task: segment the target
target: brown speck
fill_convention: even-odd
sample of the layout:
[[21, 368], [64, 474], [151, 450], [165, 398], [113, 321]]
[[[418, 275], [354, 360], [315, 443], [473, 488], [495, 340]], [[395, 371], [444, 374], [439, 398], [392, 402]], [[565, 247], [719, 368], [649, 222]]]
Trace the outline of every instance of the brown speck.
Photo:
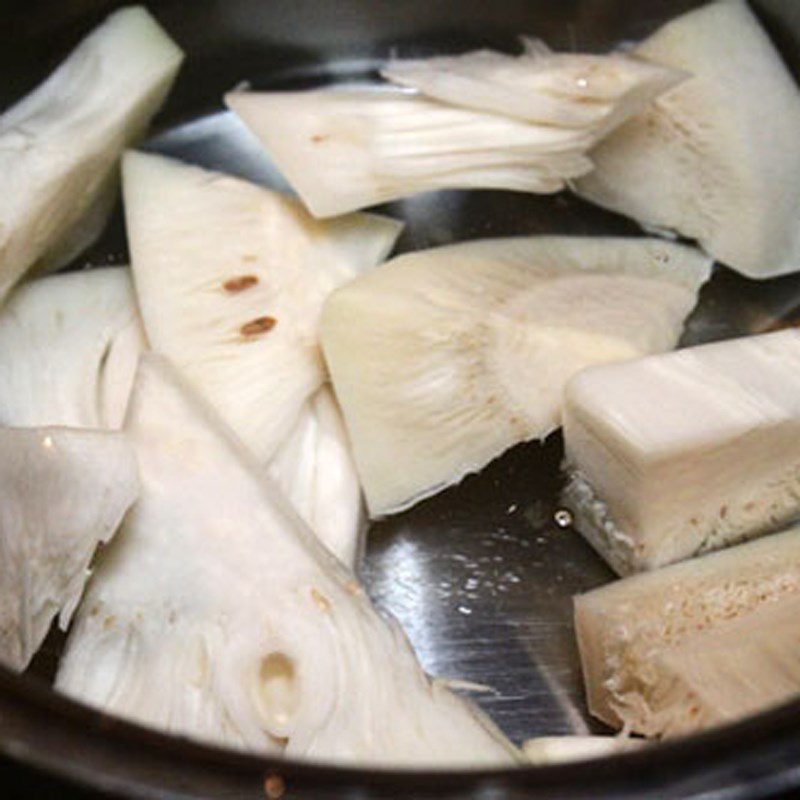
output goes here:
[[728, 507], [727, 505], [723, 505], [720, 510], [720, 516], [722, 519], [726, 518], [728, 511]]
[[744, 509], [747, 511], [752, 511], [755, 507], [755, 503], [753, 502], [749, 502], [744, 505]]
[[116, 617], [112, 615], [105, 618], [103, 622], [103, 630], [109, 630], [113, 627], [116, 622]]
[[690, 523], [693, 525], [697, 526], [699, 523], [699, 521], [697, 517], [693, 517], [690, 519]]
[[254, 319], [245, 324], [240, 329], [241, 336], [249, 337], [256, 336], [269, 331], [277, 325], [277, 320], [269, 316], [265, 316]]
[[264, 783], [264, 789], [265, 795], [268, 800], [280, 800], [285, 793], [286, 788], [284, 779], [280, 775], [273, 773], [267, 776]]
[[312, 587], [311, 590], [311, 595], [314, 602], [320, 610], [324, 612], [328, 612], [331, 606], [330, 601], [322, 594], [319, 591]]
[[257, 285], [259, 281], [258, 277], [254, 275], [242, 275], [229, 279], [223, 283], [223, 289], [230, 293], [238, 293]]
[[352, 595], [358, 595], [361, 591], [360, 586], [357, 581], [352, 580], [345, 583], [345, 588], [348, 593]]
[[255, 263], [258, 259], [257, 254], [247, 253], [242, 256], [242, 263]]
[[329, 135], [316, 134], [311, 136], [311, 141], [316, 144], [318, 144], [323, 142], [330, 138]]

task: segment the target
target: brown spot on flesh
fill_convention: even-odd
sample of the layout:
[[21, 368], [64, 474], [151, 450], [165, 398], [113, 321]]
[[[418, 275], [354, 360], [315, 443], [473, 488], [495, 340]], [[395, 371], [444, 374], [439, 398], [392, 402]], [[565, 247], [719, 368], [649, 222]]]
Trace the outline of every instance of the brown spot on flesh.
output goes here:
[[230, 293], [238, 293], [248, 289], [258, 284], [259, 280], [257, 276], [253, 275], [242, 275], [228, 280], [223, 283], [223, 289]]
[[311, 141], [317, 144], [326, 141], [329, 137], [330, 139], [329, 135], [316, 134], [311, 136]]
[[273, 329], [278, 322], [275, 318], [268, 316], [261, 316], [243, 325], [240, 329], [241, 335], [245, 337], [253, 337], [267, 332]]
[[311, 588], [311, 595], [314, 602], [321, 611], [328, 612], [330, 609], [331, 605], [329, 600], [315, 588]]

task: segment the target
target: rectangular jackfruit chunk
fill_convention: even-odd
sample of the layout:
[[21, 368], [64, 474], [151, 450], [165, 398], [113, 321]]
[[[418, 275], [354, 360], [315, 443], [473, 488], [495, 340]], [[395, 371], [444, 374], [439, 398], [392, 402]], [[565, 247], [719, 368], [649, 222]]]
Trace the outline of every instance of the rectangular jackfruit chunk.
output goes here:
[[663, 653], [654, 663], [660, 680], [648, 701], [652, 711], [652, 725], [649, 733], [667, 736], [686, 734], [751, 715], [788, 701], [800, 693], [800, 597], [794, 596], [769, 603], [743, 618], [723, 623], [720, 627], [688, 637], [681, 646]]
[[563, 500], [574, 513], [577, 528], [620, 575], [652, 569], [780, 528], [800, 515], [800, 331], [791, 330], [697, 347], [629, 362], [586, 369], [567, 385], [564, 411], [566, 462], [571, 475]]
[[590, 713], [611, 725], [650, 735], [659, 733], [662, 725], [655, 701], [664, 691], [667, 672], [674, 672], [683, 652], [697, 647], [698, 637], [715, 633], [736, 619], [745, 624], [760, 609], [800, 598], [800, 525], [782, 533], [656, 571], [626, 578], [575, 598], [575, 623]]

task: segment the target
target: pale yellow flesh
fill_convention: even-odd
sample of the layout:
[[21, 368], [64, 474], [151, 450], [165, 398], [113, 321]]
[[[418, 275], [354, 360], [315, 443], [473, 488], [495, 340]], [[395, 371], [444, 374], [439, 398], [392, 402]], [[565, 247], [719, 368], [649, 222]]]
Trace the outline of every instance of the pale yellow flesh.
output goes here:
[[689, 636], [681, 646], [667, 651], [657, 658], [654, 666], [660, 678], [650, 697], [652, 720], [648, 734], [669, 737], [692, 733], [759, 713], [791, 700], [800, 694], [800, 597], [793, 596], [781, 601], [768, 603], [743, 618], [720, 624], [719, 628]]
[[653, 240], [591, 239], [560, 237], [522, 237], [515, 239], [483, 240], [404, 255], [335, 292], [323, 309], [322, 344], [338, 400], [342, 408], [371, 516], [403, 509], [474, 472], [517, 442], [545, 437], [559, 426], [562, 387], [574, 373], [591, 364], [628, 359], [673, 348], [708, 270], [708, 261], [695, 250]]
[[610, 725], [647, 733], [652, 730], [652, 710], [647, 700], [660, 680], [656, 659], [689, 642], [698, 633], [714, 631], [733, 618], [745, 622], [758, 608], [800, 597], [800, 526], [784, 532], [652, 572], [625, 578], [575, 598], [575, 623], [589, 708], [591, 713]]

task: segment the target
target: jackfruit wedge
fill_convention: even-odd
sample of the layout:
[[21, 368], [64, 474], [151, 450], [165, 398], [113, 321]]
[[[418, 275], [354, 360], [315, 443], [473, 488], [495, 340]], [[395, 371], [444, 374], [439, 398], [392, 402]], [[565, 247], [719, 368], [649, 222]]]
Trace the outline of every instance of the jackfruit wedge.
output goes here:
[[656, 97], [686, 79], [686, 73], [623, 54], [594, 55], [552, 52], [542, 41], [523, 38], [524, 51], [519, 57], [488, 50], [470, 52], [463, 55], [392, 61], [382, 70], [382, 75], [393, 82], [419, 91], [429, 97], [459, 106], [500, 114], [529, 122], [558, 127], [579, 128], [590, 131], [595, 141], [630, 117], [642, 111]]
[[44, 427], [22, 429], [0, 428], [0, 662], [15, 670], [24, 670], [44, 639], [53, 619], [60, 614], [60, 626], [65, 630], [80, 599], [89, 574], [89, 565], [98, 544], [109, 541], [138, 492], [138, 479], [134, 451], [120, 433]]
[[52, 425], [92, 428], [119, 428], [122, 423], [139, 356], [145, 344], [129, 270], [121, 268], [101, 268], [46, 277], [19, 286], [0, 310], [0, 424], [22, 427]]
[[481, 766], [512, 763], [520, 756], [476, 709], [424, 675], [399, 627], [378, 615], [350, 572], [320, 544], [265, 475], [263, 468], [166, 363], [150, 353], [142, 358], [126, 426], [138, 456], [143, 491], [114, 546], [105, 553], [71, 635], [57, 679], [57, 688], [105, 711], [188, 736], [253, 750], [358, 764]]
[[592, 166], [585, 154], [595, 141], [590, 131], [532, 124], [491, 113], [454, 107], [401, 91], [368, 87], [338, 87], [331, 89], [297, 92], [232, 92], [224, 100], [263, 143], [270, 156], [308, 208], [316, 217], [328, 217], [423, 192], [445, 189], [493, 188], [540, 193], [554, 193], [564, 188], [566, 180], [586, 174]]
[[475, 472], [512, 445], [530, 439], [542, 439], [559, 426], [562, 387], [573, 374], [588, 365], [628, 359], [673, 348], [709, 270], [709, 262], [697, 250], [649, 239], [531, 237], [475, 241], [401, 256], [333, 293], [324, 308], [322, 322], [323, 348], [350, 437], [371, 516], [399, 511]]
[[306, 403], [293, 430], [281, 446], [268, 466], [268, 473], [304, 520], [327, 548], [352, 570], [356, 568], [361, 549], [361, 537], [366, 523], [360, 485], [349, 442], [339, 408], [330, 386], [325, 385]]
[[313, 221], [297, 202], [240, 179], [213, 172], [159, 156], [133, 152], [125, 155], [123, 169], [125, 212], [136, 289], [147, 335], [154, 350], [166, 354], [262, 461], [268, 461], [293, 426], [304, 403], [326, 378], [317, 338], [318, 317], [325, 297], [337, 286], [384, 259], [400, 231], [401, 223], [372, 215], [355, 215], [324, 222]]
[[596, 170], [576, 183], [578, 193], [596, 203], [629, 216], [648, 227], [666, 228], [698, 240], [704, 249], [716, 259], [752, 278], [768, 278], [800, 269], [800, 97], [800, 92], [778, 53], [744, 0], [719, 0], [674, 19], [634, 50], [636, 56], [691, 73], [693, 77], [657, 99], [650, 108], [615, 131], [590, 153]]
[[182, 61], [183, 54], [142, 6], [119, 9], [89, 35], [41, 86], [0, 116], [0, 301], [29, 268], [59, 266], [71, 260], [100, 233], [114, 198], [117, 176], [117, 162], [123, 150], [145, 133], [151, 119], [166, 98]]
[[562, 501], [573, 513], [576, 527], [619, 574], [655, 568], [771, 531], [800, 517], [800, 330], [788, 330], [695, 347], [621, 364], [607, 365], [583, 371], [567, 384], [564, 407], [564, 435], [567, 470], [571, 473]]
[[663, 653], [653, 662], [659, 680], [648, 698], [650, 713], [647, 735], [669, 737], [696, 732], [770, 709], [800, 695], [800, 597], [793, 596], [780, 601], [766, 604], [741, 619], [721, 623], [719, 627], [690, 636], [679, 646]]
[[[665, 674], [659, 659], [675, 664], [673, 654], [691, 646], [697, 636], [719, 632], [734, 619], [745, 624], [758, 609], [800, 598], [800, 526], [787, 531], [661, 569], [625, 578], [575, 598], [575, 623], [590, 713], [612, 726], [650, 735], [660, 730], [653, 701], [664, 689]], [[766, 658], [764, 680], [772, 680]], [[728, 679], [721, 674], [720, 687]], [[672, 707], [672, 711], [688, 711], [684, 708]]]

